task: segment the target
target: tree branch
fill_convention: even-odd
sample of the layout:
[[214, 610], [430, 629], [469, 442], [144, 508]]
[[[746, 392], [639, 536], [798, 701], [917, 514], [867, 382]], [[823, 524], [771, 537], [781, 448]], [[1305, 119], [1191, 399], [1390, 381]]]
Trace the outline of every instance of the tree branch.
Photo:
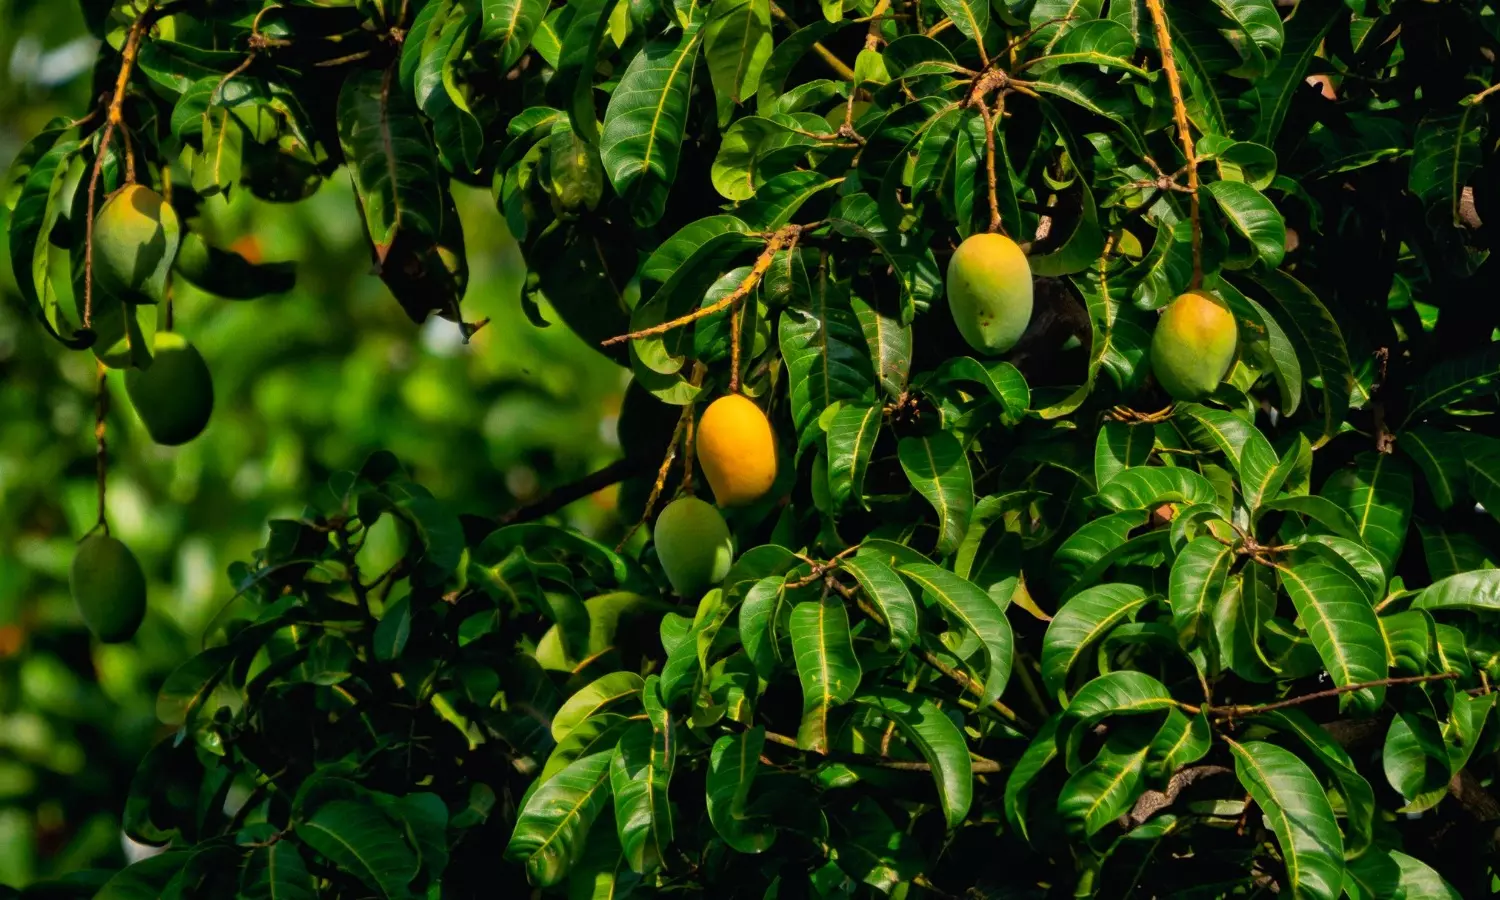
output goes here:
[[1152, 19], [1163, 67], [1166, 72], [1178, 134], [1187, 165], [1188, 189], [1190, 196], [1190, 214], [1193, 268], [1191, 286], [1194, 290], [1201, 286], [1203, 274], [1201, 245], [1202, 241], [1199, 204], [1197, 162], [1187, 114], [1166, 17], [1161, 0], [1145, 0]]
[[554, 513], [574, 502], [611, 485], [648, 470], [641, 460], [626, 457], [615, 461], [606, 466], [572, 482], [557, 487], [535, 502], [514, 509], [498, 517], [499, 524], [508, 525], [532, 521]]
[[[1209, 710], [1212, 715], [1228, 718], [1251, 716], [1371, 688], [1433, 682], [1456, 679], [1459, 673], [1445, 672], [1430, 675], [1395, 677], [1342, 686], [1267, 704], [1213, 707]], [[1178, 704], [1186, 711], [1196, 715], [1202, 709], [1184, 704]]]

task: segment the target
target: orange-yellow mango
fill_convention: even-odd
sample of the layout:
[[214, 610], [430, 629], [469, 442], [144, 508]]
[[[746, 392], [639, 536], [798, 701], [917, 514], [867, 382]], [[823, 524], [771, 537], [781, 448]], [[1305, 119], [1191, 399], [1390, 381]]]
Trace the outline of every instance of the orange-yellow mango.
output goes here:
[[777, 475], [777, 456], [775, 439], [768, 419], [755, 403], [740, 394], [730, 394], [715, 400], [703, 414], [699, 424], [696, 446], [698, 460], [720, 507], [742, 506], [756, 501], [769, 491]]
[[963, 241], [950, 260], [945, 278], [950, 311], [961, 335], [977, 353], [991, 356], [1005, 353], [1015, 346], [1029, 324], [1033, 309], [1033, 281], [1027, 258], [1015, 241], [1000, 234], [985, 233], [972, 235]]
[[1176, 401], [1191, 401], [1201, 399], [1212, 393], [1223, 379], [1235, 357], [1237, 349], [1237, 328], [1234, 317], [1219, 299], [1207, 291], [1195, 290], [1179, 296], [1163, 312], [1153, 332], [1150, 349], [1151, 367], [1157, 381]]
[[131, 184], [122, 188], [106, 201], [95, 218], [93, 233], [93, 264], [95, 276], [104, 289], [128, 302], [157, 302], [165, 280], [165, 274], [174, 261], [180, 235], [176, 214], [159, 193], [143, 185]]

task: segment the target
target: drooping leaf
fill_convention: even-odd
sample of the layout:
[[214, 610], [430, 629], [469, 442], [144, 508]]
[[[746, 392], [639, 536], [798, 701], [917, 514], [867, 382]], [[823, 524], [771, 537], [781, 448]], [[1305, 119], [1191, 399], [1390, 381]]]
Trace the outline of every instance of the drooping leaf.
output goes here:
[[620, 846], [632, 870], [645, 874], [660, 866], [673, 834], [673, 817], [668, 791], [677, 753], [677, 743], [669, 710], [662, 705], [657, 676], [651, 676], [641, 690], [648, 721], [635, 723], [620, 737], [610, 764], [610, 780]]
[[916, 641], [918, 630], [918, 610], [909, 590], [894, 569], [876, 557], [843, 559], [839, 568], [853, 575], [866, 596], [880, 613], [890, 631], [892, 647], [903, 651]]
[[551, 730], [555, 740], [562, 741], [571, 730], [587, 719], [618, 704], [628, 704], [639, 700], [645, 682], [638, 674], [631, 672], [615, 672], [603, 676], [572, 695], [553, 716]]
[[938, 553], [945, 555], [956, 550], [968, 526], [973, 506], [973, 481], [968, 459], [962, 444], [951, 432], [943, 431], [928, 436], [902, 438], [898, 446], [899, 459], [912, 485], [937, 510], [939, 533], [937, 543]]
[[1403, 457], [1366, 451], [1355, 458], [1355, 467], [1341, 469], [1325, 483], [1321, 495], [1348, 511], [1358, 530], [1359, 537], [1377, 557], [1388, 574], [1392, 572], [1405, 542], [1412, 506], [1413, 488], [1410, 470]]
[[[1297, 551], [1289, 563], [1277, 563], [1277, 571], [1298, 612], [1302, 624], [1335, 684], [1342, 687], [1377, 681], [1387, 677], [1388, 670], [1382, 634], [1372, 606], [1357, 577], [1314, 554]], [[1362, 688], [1340, 696], [1340, 704], [1367, 710], [1377, 708], [1385, 694], [1382, 686]]]
[[798, 734], [798, 744], [806, 749], [825, 753], [828, 748], [828, 715], [831, 707], [850, 701], [858, 689], [862, 674], [851, 640], [848, 616], [841, 600], [834, 596], [824, 596], [821, 600], [801, 602], [792, 608], [790, 619], [790, 635], [797, 670], [803, 689], [803, 715]]
[[334, 800], [319, 807], [297, 826], [298, 837], [341, 869], [352, 873], [380, 897], [403, 898], [408, 894], [407, 887], [418, 871], [418, 857], [397, 827], [383, 814], [364, 805], [348, 800]]
[[941, 806], [948, 828], [957, 828], [966, 816], [972, 801], [972, 776], [968, 749], [962, 733], [949, 717], [929, 698], [888, 689], [877, 689], [860, 693], [854, 697], [854, 703], [871, 708], [896, 726], [898, 732], [915, 746], [931, 768]]
[[1229, 745], [1235, 759], [1236, 774], [1268, 822], [1286, 860], [1289, 882], [1286, 887], [1293, 897], [1315, 900], [1337, 900], [1343, 890], [1343, 843], [1328, 799], [1314, 774], [1297, 756], [1278, 746], [1262, 742], [1241, 743], [1230, 740]]
[[1147, 595], [1140, 587], [1123, 584], [1101, 584], [1088, 589], [1071, 598], [1056, 614], [1047, 629], [1042, 644], [1041, 669], [1044, 686], [1050, 695], [1059, 696], [1064, 691], [1068, 674], [1084, 653], [1114, 627], [1128, 618], [1146, 602]]
[[506, 858], [524, 863], [529, 880], [540, 887], [551, 886], [561, 881], [583, 852], [589, 829], [610, 798], [610, 765], [615, 753], [611, 750], [583, 757], [575, 761], [530, 795], [518, 813], [515, 827], [505, 851]]
[[686, 121], [688, 99], [702, 36], [698, 22], [689, 23], [680, 36], [660, 38], [648, 42], [626, 67], [607, 107], [600, 143], [601, 158], [616, 192], [630, 203], [633, 218], [640, 225], [653, 225], [663, 215], [668, 191], [675, 180]]
[[734, 849], [743, 853], [760, 853], [769, 848], [775, 839], [775, 831], [768, 824], [748, 812], [751, 791], [759, 768], [759, 757], [765, 740], [763, 727], [757, 726], [741, 733], [722, 735], [713, 744], [706, 781], [708, 815], [717, 833]]
[[1014, 649], [1013, 632], [1004, 612], [988, 594], [972, 583], [943, 568], [925, 563], [905, 563], [897, 570], [912, 581], [979, 640], [986, 658], [980, 681], [984, 688], [979, 702], [987, 705], [1003, 693], [1011, 673]]

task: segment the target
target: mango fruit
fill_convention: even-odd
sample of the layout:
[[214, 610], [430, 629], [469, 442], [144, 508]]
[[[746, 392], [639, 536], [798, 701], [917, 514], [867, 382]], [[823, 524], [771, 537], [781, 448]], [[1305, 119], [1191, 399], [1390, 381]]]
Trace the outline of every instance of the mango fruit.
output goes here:
[[984, 233], [972, 235], [963, 241], [950, 260], [946, 275], [946, 287], [950, 311], [961, 335], [977, 353], [991, 356], [1005, 353], [1015, 346], [1028, 326], [1033, 312], [1033, 281], [1027, 258], [1015, 241], [1000, 234]]
[[77, 549], [69, 573], [70, 591], [88, 628], [104, 643], [117, 643], [129, 640], [139, 627], [146, 609], [146, 583], [141, 567], [133, 554], [124, 543], [115, 538], [103, 534], [90, 537], [81, 543]]
[[180, 227], [174, 210], [156, 191], [139, 184], [130, 184], [120, 189], [105, 202], [95, 218], [93, 232], [93, 270], [96, 283], [106, 291], [130, 303], [154, 303], [160, 300], [167, 274], [175, 258], [180, 238]]
[[130, 369], [126, 374], [127, 394], [154, 441], [160, 444], [172, 446], [183, 444], [199, 435], [208, 423], [214, 403], [211, 374], [201, 354], [176, 332], [158, 332], [154, 341], [152, 361], [145, 369]]
[[715, 507], [696, 497], [684, 496], [670, 503], [658, 517], [653, 533], [657, 555], [674, 591], [684, 597], [696, 597], [722, 580], [728, 573], [733, 557], [732, 542], [728, 528], [722, 516]]
[[1237, 349], [1237, 327], [1233, 315], [1217, 297], [1207, 291], [1194, 290], [1179, 296], [1163, 312], [1153, 332], [1150, 348], [1151, 367], [1157, 381], [1170, 396], [1179, 401], [1194, 401], [1210, 395], [1223, 379], [1235, 357]]
[[699, 423], [696, 444], [697, 458], [720, 506], [731, 507], [749, 504], [765, 495], [773, 485], [777, 472], [777, 457], [775, 439], [768, 419], [754, 402], [739, 394], [730, 394], [715, 400], [704, 412]]

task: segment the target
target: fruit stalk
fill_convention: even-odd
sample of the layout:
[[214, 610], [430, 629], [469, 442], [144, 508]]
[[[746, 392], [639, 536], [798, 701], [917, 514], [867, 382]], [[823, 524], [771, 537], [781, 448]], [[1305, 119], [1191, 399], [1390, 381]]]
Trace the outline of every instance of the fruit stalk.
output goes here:
[[94, 430], [96, 445], [97, 514], [95, 529], [101, 530], [106, 537], [110, 534], [106, 514], [107, 443], [106, 436], [106, 418], [108, 409], [107, 370], [102, 361], [96, 360], [96, 414]]
[[1165, 11], [1160, 0], [1145, 0], [1152, 19], [1163, 67], [1166, 72], [1179, 139], [1185, 156], [1190, 200], [1190, 220], [1193, 266], [1193, 273], [1189, 289], [1197, 289], [1202, 283], [1201, 235], [1197, 164], [1188, 118], [1172, 47]]

